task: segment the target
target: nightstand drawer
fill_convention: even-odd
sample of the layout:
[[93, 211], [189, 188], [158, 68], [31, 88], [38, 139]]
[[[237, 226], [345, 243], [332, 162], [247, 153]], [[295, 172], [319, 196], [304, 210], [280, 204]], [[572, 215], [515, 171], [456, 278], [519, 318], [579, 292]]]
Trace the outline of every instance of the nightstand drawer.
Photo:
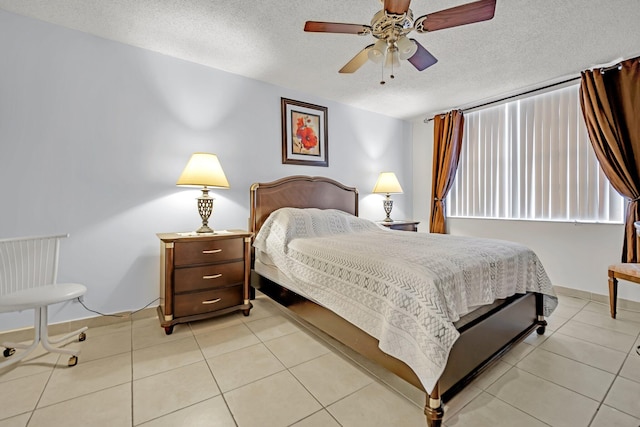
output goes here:
[[236, 262], [210, 265], [198, 267], [178, 268], [175, 271], [175, 292], [180, 293], [202, 289], [206, 289], [217, 288], [229, 285], [242, 283], [244, 280], [244, 260]]
[[239, 238], [233, 238], [231, 239], [222, 239], [201, 241], [181, 242], [176, 242], [174, 255], [175, 259], [175, 266], [191, 265], [207, 263], [220, 262], [237, 259], [243, 259], [243, 239]]
[[176, 295], [174, 305], [174, 313], [176, 317], [188, 316], [220, 310], [228, 307], [232, 307], [243, 303], [243, 292], [242, 285], [228, 287], [214, 290], [193, 293]]

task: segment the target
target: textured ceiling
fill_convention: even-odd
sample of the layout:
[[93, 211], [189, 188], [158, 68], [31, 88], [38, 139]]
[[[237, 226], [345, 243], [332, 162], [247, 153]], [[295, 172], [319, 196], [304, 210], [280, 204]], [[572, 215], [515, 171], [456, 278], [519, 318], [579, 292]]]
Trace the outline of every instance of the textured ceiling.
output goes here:
[[[96, 0], [0, 0], [0, 8], [13, 12], [161, 53], [390, 116], [407, 119], [474, 104], [578, 75], [581, 70], [640, 55], [640, 0], [498, 0], [494, 19], [485, 22], [423, 34], [411, 34], [440, 61], [420, 73], [406, 61], [394, 72], [397, 77], [380, 86], [381, 66], [369, 62], [352, 75], [338, 74], [338, 70], [364, 47], [374, 41], [373, 37], [341, 34], [304, 33], [302, 29], [306, 20], [369, 24], [372, 17], [382, 6], [378, 0]], [[411, 7], [415, 17], [469, 2], [464, 0], [412, 0]]]

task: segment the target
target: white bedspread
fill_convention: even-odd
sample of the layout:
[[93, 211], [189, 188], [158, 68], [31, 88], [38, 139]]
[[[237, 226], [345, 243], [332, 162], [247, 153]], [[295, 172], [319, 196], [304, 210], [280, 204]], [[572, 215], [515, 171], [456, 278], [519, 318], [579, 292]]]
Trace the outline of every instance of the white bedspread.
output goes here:
[[271, 214], [256, 237], [254, 246], [268, 255], [275, 265], [300, 288], [294, 290], [325, 306], [379, 340], [381, 350], [403, 361], [414, 370], [427, 391], [431, 392], [445, 367], [449, 352], [459, 334], [452, 323], [477, 306], [491, 303], [496, 299], [530, 291], [544, 293], [544, 313], [547, 317], [558, 304], [549, 279], [535, 253], [526, 247], [511, 242], [446, 235], [389, 231], [370, 221], [335, 210], [283, 208]]

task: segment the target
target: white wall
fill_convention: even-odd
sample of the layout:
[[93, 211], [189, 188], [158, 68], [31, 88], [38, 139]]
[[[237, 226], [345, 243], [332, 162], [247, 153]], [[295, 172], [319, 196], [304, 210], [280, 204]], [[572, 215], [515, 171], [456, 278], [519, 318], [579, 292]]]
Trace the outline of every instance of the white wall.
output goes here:
[[[195, 200], [200, 190], [175, 187], [175, 182], [193, 151], [217, 152], [232, 188], [212, 192], [216, 199], [210, 224], [217, 229], [247, 228], [249, 213], [249, 186], [254, 182], [267, 181], [295, 174], [327, 176], [360, 189], [361, 217], [383, 219], [382, 196], [370, 194], [380, 171], [395, 170], [406, 194], [395, 196], [394, 215], [400, 218], [412, 213], [411, 126], [408, 122], [360, 110], [210, 68], [0, 11], [0, 238], [70, 232], [71, 236], [62, 246], [59, 281], [82, 282], [89, 288], [84, 302], [95, 310], [109, 313], [137, 309], [158, 297], [159, 245], [155, 233], [194, 230], [200, 223]], [[280, 105], [281, 96], [328, 107], [329, 168], [286, 165], [281, 164]], [[50, 313], [51, 322], [94, 316], [76, 303], [58, 304]], [[0, 314], [0, 331], [30, 325], [32, 312]]]
[[[602, 295], [608, 295], [607, 266], [621, 260], [624, 225], [545, 222], [450, 218], [446, 220], [450, 234], [492, 238], [514, 241], [527, 245], [536, 252], [554, 285], [580, 290]], [[413, 199], [414, 217], [426, 225], [418, 230], [428, 232], [428, 223], [430, 211], [429, 201], [431, 194], [433, 142], [433, 122], [426, 124], [421, 119], [413, 121], [413, 166], [414, 174], [413, 179], [414, 195]], [[637, 285], [621, 283], [619, 290], [619, 298], [640, 302], [640, 289]]]

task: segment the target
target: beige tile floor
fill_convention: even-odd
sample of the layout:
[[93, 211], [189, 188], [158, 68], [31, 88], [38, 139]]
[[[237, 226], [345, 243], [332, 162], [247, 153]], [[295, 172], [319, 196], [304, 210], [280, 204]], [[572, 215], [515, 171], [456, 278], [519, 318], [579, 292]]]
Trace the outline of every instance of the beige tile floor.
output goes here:
[[[257, 297], [250, 317], [238, 314], [176, 327], [172, 336], [165, 335], [155, 316], [89, 329], [87, 342], [69, 344], [83, 349], [77, 367], [66, 367], [67, 357], [40, 353], [11, 369], [0, 371], [0, 427], [75, 426], [107, 426], [326, 427], [425, 426], [422, 410], [424, 395], [390, 374], [370, 365], [318, 332], [298, 322], [264, 296]], [[621, 310], [616, 321], [610, 318], [605, 305], [563, 295], [544, 336], [531, 335], [446, 405], [446, 427], [519, 426], [640, 426], [640, 357], [634, 349], [640, 345], [640, 313]]]

